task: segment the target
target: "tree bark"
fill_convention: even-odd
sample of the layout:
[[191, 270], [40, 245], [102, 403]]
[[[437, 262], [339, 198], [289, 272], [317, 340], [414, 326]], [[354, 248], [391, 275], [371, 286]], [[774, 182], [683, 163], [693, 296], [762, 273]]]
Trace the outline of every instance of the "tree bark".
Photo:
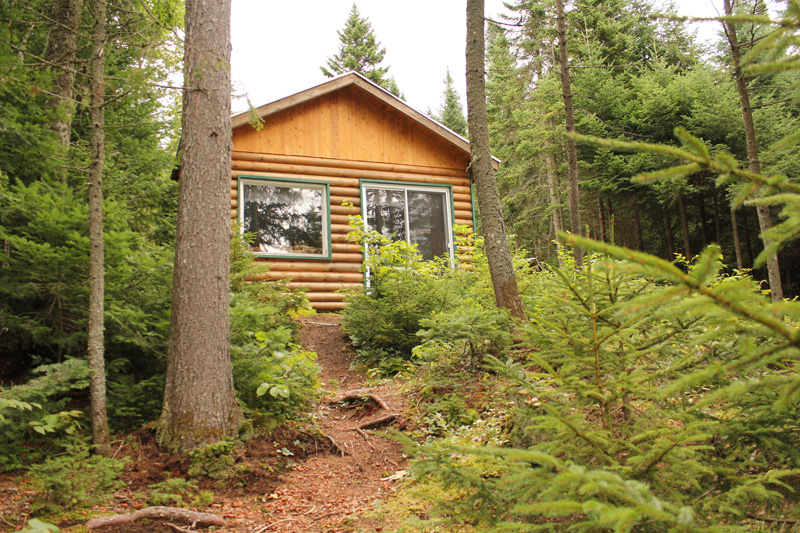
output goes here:
[[664, 209], [664, 219], [667, 242], [668, 254], [668, 260], [672, 262], [675, 258], [675, 249], [674, 234], [672, 229], [671, 222], [668, 211]]
[[739, 234], [737, 215], [735, 209], [730, 209], [734, 247], [737, 264], [737, 269], [741, 271], [743, 268], [743, 262], [741, 244]]
[[549, 149], [545, 149], [545, 165], [552, 215], [552, 221], [556, 237], [556, 242], [559, 265], [563, 268], [563, 259], [561, 255], [561, 242], [558, 237], [558, 233], [563, 231], [563, 227], [560, 208], [561, 203], [556, 176], [556, 171], [555, 156]]
[[165, 396], [158, 436], [160, 444], [168, 450], [182, 452], [236, 435], [241, 414], [234, 396], [229, 339], [229, 259], [230, 241], [229, 198], [232, 143], [230, 112], [230, 0], [187, 0], [186, 7], [184, 72], [186, 89], [183, 102], [182, 122], [181, 161], [171, 324]]
[[682, 195], [679, 195], [677, 201], [679, 210], [681, 227], [683, 236], [684, 248], [684, 255], [687, 260], [691, 260], [691, 249], [689, 236], [688, 219], [685, 202]]
[[484, 0], [467, 0], [466, 80], [467, 78], [468, 128], [470, 133], [471, 165], [478, 200], [487, 257], [497, 305], [508, 309], [513, 316], [522, 319], [527, 319], [520, 296], [513, 266], [490, 154], [486, 100], [484, 62], [485, 41], [484, 36]]
[[88, 341], [87, 349], [89, 366], [93, 372], [90, 384], [90, 395], [93, 442], [98, 453], [109, 458], [111, 453], [106, 407], [106, 389], [104, 355], [104, 252], [102, 176], [104, 168], [105, 133], [104, 114], [105, 65], [104, 55], [106, 42], [106, 0], [91, 0], [91, 9], [94, 25], [92, 40], [92, 54], [90, 67], [91, 115], [91, 130], [90, 145], [91, 157], [88, 200], [89, 214], [89, 244], [90, 242]]
[[604, 204], [602, 198], [598, 197], [598, 207], [599, 229], [599, 238], [601, 242], [606, 243], [606, 224], [604, 212]]
[[[756, 135], [747, 85], [741, 66], [740, 48], [734, 22], [724, 21], [723, 25], [730, 48], [734, 75], [737, 86], [745, 129], [745, 134], [749, 165], [749, 171], [757, 174], [761, 172]], [[784, 300], [777, 253], [767, 258], [767, 269], [772, 301], [775, 302]], [[756, 206], [761, 233], [761, 237], [764, 242], [765, 248], [769, 246], [770, 242], [764, 239], [764, 233], [772, 227], [769, 206]], [[725, 15], [729, 16], [733, 14], [732, 4], [731, 0], [724, 0], [724, 7]]]
[[[565, 129], [567, 133], [573, 133], [575, 129], [574, 109], [569, 70], [566, 37], [566, 24], [563, 0], [556, 0], [557, 24], [561, 85], [565, 116]], [[576, 235], [581, 236], [581, 227], [579, 203], [577, 153], [576, 142], [570, 138], [566, 138], [568, 170], [568, 197], [571, 232]], [[583, 251], [576, 247], [574, 253], [576, 264], [580, 265], [583, 261]]]
[[634, 195], [631, 200], [634, 215], [633, 220], [636, 239], [637, 245], [637, 250], [641, 252], [644, 251], [643, 234], [642, 229], [640, 209], [638, 201]]
[[[52, 65], [56, 65], [59, 70], [54, 75], [49, 103], [55, 117], [50, 126], [56, 132], [65, 160], [69, 151], [72, 119], [74, 112], [74, 103], [73, 94], [76, 66], [77, 32], [80, 24], [83, 5], [82, 0], [57, 0], [52, 3], [50, 12], [51, 24], [47, 47], [45, 51], [45, 58]], [[66, 165], [60, 165], [59, 170], [59, 177], [64, 184], [67, 179]]]

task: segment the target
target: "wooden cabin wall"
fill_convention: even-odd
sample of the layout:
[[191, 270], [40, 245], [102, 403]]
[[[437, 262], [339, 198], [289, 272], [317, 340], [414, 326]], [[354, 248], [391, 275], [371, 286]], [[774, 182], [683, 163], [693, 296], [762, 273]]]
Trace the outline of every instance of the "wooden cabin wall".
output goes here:
[[[308, 288], [307, 296], [316, 311], [337, 311], [344, 307], [344, 296], [335, 291], [344, 288], [357, 288], [363, 286], [362, 257], [359, 244], [347, 242], [346, 237], [350, 230], [348, 216], [361, 214], [360, 179], [396, 181], [423, 184], [444, 184], [452, 186], [455, 224], [473, 226], [469, 179], [466, 170], [361, 161], [348, 161], [326, 158], [233, 151], [231, 194], [231, 217], [238, 222], [238, 176], [261, 176], [327, 182], [330, 186], [330, 223], [332, 254], [331, 260], [259, 259], [268, 263], [270, 271], [256, 278], [263, 280], [278, 280], [291, 278], [290, 288]], [[345, 201], [353, 205], [349, 208], [342, 205]]]

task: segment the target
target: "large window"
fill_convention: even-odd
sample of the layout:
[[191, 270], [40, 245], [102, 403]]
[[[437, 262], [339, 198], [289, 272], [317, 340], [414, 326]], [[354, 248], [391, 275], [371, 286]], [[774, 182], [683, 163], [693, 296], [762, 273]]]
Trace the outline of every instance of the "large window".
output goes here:
[[241, 178], [239, 182], [239, 215], [243, 232], [253, 234], [252, 251], [266, 256], [283, 257], [314, 258], [326, 259], [330, 257], [329, 231], [328, 227], [329, 213], [329, 196], [327, 184], [321, 183], [255, 178]]
[[435, 257], [452, 257], [452, 241], [450, 187], [434, 187], [376, 183], [364, 183], [362, 205], [364, 205], [365, 220], [368, 227], [396, 240], [403, 240], [417, 245], [425, 260], [431, 260]]

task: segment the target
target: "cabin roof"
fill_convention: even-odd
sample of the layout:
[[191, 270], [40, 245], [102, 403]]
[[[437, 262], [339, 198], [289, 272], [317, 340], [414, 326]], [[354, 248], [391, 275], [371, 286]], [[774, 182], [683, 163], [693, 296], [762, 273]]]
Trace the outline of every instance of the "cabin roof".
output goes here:
[[[261, 106], [255, 109], [258, 117], [262, 119], [274, 114], [323, 96], [339, 90], [350, 90], [372, 101], [377, 105], [387, 111], [408, 120], [420, 130], [431, 136], [437, 137], [469, 156], [470, 152], [469, 141], [440, 123], [424, 114], [417, 111], [394, 95], [357, 72], [349, 72], [316, 86], [292, 95]], [[236, 114], [232, 118], [232, 128], [235, 129], [250, 123], [251, 117], [251, 111]], [[495, 170], [499, 165], [499, 159], [492, 157]]]

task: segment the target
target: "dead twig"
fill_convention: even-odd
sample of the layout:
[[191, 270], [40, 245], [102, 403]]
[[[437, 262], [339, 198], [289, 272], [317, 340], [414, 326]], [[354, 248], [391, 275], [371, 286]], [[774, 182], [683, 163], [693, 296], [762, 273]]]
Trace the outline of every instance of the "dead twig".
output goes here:
[[179, 533], [194, 533], [188, 529], [182, 528], [174, 524], [167, 522], [166, 521], [165, 525], [173, 529]]
[[792, 519], [772, 517], [763, 516], [759, 516], [752, 514], [748, 513], [746, 516], [751, 519], [759, 521], [773, 523], [792, 524], [796, 524], [800, 523], [800, 519]]
[[291, 521], [295, 521], [295, 519], [291, 518], [285, 518], [269, 524], [263, 526], [254, 531], [254, 533], [262, 533], [273, 526], [278, 524], [282, 522]]
[[324, 432], [320, 431], [323, 436], [328, 439], [333, 446], [341, 455], [343, 457], [346, 455], [352, 455], [344, 449], [333, 437]]

